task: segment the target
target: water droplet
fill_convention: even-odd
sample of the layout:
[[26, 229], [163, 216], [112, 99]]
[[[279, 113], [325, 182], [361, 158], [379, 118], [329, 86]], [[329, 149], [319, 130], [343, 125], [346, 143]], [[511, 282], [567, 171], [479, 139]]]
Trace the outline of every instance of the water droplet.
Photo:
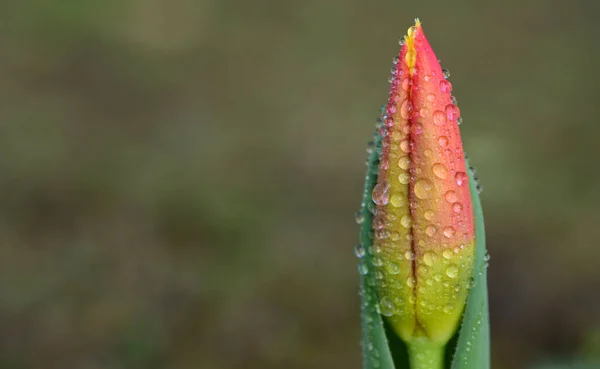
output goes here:
[[414, 277], [410, 276], [406, 279], [406, 283], [408, 287], [412, 288], [416, 285], [416, 281]]
[[435, 94], [431, 93], [429, 93], [426, 98], [428, 102], [434, 102], [436, 98]]
[[414, 191], [416, 196], [420, 199], [425, 199], [430, 198], [433, 187], [433, 185], [431, 181], [425, 178], [424, 178], [417, 180], [414, 186]]
[[431, 224], [427, 226], [425, 230], [426, 234], [430, 237], [433, 237], [437, 232], [437, 228], [435, 225]]
[[408, 139], [404, 139], [400, 141], [400, 148], [403, 152], [408, 153], [410, 152], [410, 142]]
[[416, 27], [415, 26], [411, 26], [411, 28], [410, 26], [407, 32], [407, 36], [412, 38], [412, 36], [413, 38], [416, 30]]
[[392, 316], [395, 312], [395, 306], [393, 302], [389, 297], [385, 296], [380, 300], [379, 305], [380, 311], [382, 315], [387, 316]]
[[403, 79], [401, 83], [401, 87], [404, 91], [408, 91], [410, 88], [411, 82], [409, 78], [408, 77], [404, 79]]
[[372, 260], [372, 264], [377, 267], [379, 267], [383, 265], [383, 259], [382, 261], [381, 257], [375, 256]]
[[431, 221], [433, 218], [435, 214], [435, 212], [433, 210], [429, 209], [424, 212], [424, 216], [426, 220]]
[[393, 64], [396, 65], [397, 65], [397, 64], [399, 61], [399, 57], [397, 56], [395, 56], [392, 61]]
[[463, 118], [461, 117], [460, 116], [457, 120], [458, 125], [461, 125], [463, 122]]
[[452, 208], [455, 213], [460, 213], [463, 209], [463, 205], [461, 203], [457, 202], [455, 202]]
[[401, 38], [400, 38], [398, 43], [399, 43], [400, 46], [403, 46], [405, 43], [405, 38], [403, 37]]
[[432, 80], [432, 76], [430, 75], [425, 75], [424, 78], [425, 82], [430, 82]]
[[453, 306], [449, 304], [445, 306], [443, 310], [446, 314], [450, 314], [452, 311], [453, 310]]
[[419, 113], [422, 117], [426, 117], [429, 116], [429, 110], [426, 108], [424, 107], [420, 109]]
[[449, 203], [453, 203], [457, 201], [458, 200], [456, 192], [452, 190], [450, 190], [445, 193], [445, 198]]
[[410, 164], [410, 158], [407, 156], [402, 156], [398, 161], [398, 166], [403, 169], [407, 170], [409, 168]]
[[410, 251], [406, 251], [404, 257], [405, 255], [405, 259], [411, 261], [415, 259], [415, 253], [409, 250]]
[[446, 115], [448, 120], [451, 121], [458, 119], [460, 115], [460, 110], [456, 105], [452, 104], [448, 104], [445, 108]]
[[423, 125], [420, 123], [416, 123], [412, 126], [412, 130], [414, 134], [421, 134], [423, 131]]
[[410, 175], [407, 173], [409, 172], [403, 172], [399, 174], [398, 179], [401, 184], [408, 184], [410, 180]]
[[408, 215], [403, 215], [401, 218], [401, 225], [405, 228], [410, 228], [412, 224], [412, 218]]
[[441, 163], [435, 163], [434, 165], [433, 163], [432, 170], [433, 172], [438, 178], [443, 179], [447, 177], [448, 172], [446, 167]]
[[412, 104], [409, 100], [405, 100], [402, 104], [400, 110], [401, 117], [404, 119], [409, 119], [412, 109]]
[[364, 221], [364, 215], [362, 211], [357, 211], [355, 214], [355, 220], [357, 224], [362, 224]]
[[395, 275], [399, 273], [400, 269], [399, 265], [396, 262], [392, 261], [385, 266], [388, 273], [392, 275]]
[[444, 68], [443, 67], [442, 71], [444, 78], [447, 79], [450, 77], [450, 71], [448, 69]]
[[424, 151], [425, 156], [428, 157], [432, 155], [432, 150], [428, 148], [427, 147]]
[[459, 186], [461, 186], [468, 181], [468, 177], [466, 173], [464, 172], [457, 172], [455, 175], [456, 184]]
[[365, 249], [362, 244], [359, 243], [355, 245], [354, 250], [356, 257], [360, 258], [364, 257], [366, 252]]
[[434, 264], [438, 257], [436, 253], [433, 251], [426, 251], [423, 256], [423, 260], [426, 265], [431, 267]]
[[453, 255], [453, 252], [449, 249], [445, 249], [442, 254], [443, 254], [444, 258], [449, 259], [451, 259]]
[[399, 141], [402, 137], [402, 136], [401, 132], [397, 130], [393, 130], [390, 136], [391, 136], [392, 141]]
[[445, 272], [447, 276], [453, 279], [457, 277], [459, 271], [457, 266], [453, 264], [451, 264], [446, 270]]
[[446, 80], [441, 80], [439, 84], [439, 85], [441, 92], [446, 93], [450, 93], [452, 90], [452, 86], [450, 82]]
[[449, 142], [448, 138], [445, 136], [440, 136], [438, 139], [438, 144], [443, 147], [447, 146]]
[[390, 203], [395, 207], [399, 207], [403, 206], [406, 202], [405, 197], [405, 195], [401, 193], [394, 193], [390, 198]]
[[446, 226], [443, 231], [444, 235], [448, 238], [452, 238], [455, 234], [456, 233], [455, 229], [451, 226]]
[[491, 255], [488, 253], [486, 253], [484, 257], [484, 261], [487, 262], [489, 262], [491, 258]]
[[440, 110], [436, 110], [433, 114], [433, 121], [435, 125], [443, 125], [446, 121], [446, 113]]
[[360, 275], [367, 275], [368, 273], [368, 267], [365, 263], [361, 261], [358, 265], [358, 271]]
[[385, 205], [388, 203], [389, 197], [389, 191], [390, 187], [388, 183], [385, 181], [383, 182], [377, 183], [373, 189], [372, 195], [372, 199], [375, 204], [380, 205]]

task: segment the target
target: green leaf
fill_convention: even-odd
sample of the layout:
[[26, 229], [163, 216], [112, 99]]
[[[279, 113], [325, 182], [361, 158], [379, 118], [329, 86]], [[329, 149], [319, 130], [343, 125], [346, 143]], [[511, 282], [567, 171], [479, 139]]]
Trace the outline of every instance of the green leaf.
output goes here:
[[[479, 193], [473, 171], [469, 168], [469, 181], [475, 220], [476, 243], [475, 262], [473, 277], [474, 286], [470, 290], [465, 311], [463, 316], [453, 359], [450, 369], [490, 369], [490, 346], [487, 280], [487, 270], [488, 256], [485, 241], [485, 235], [484, 222]], [[467, 167], [470, 168], [467, 160]]]
[[372, 214], [370, 210], [374, 207], [370, 197], [376, 183], [379, 158], [378, 152], [381, 148], [381, 138], [380, 134], [375, 134], [372, 149], [368, 159], [364, 190], [361, 209], [357, 215], [357, 221], [362, 222], [360, 233], [360, 246], [364, 253], [359, 262], [361, 307], [362, 344], [363, 369], [408, 369], [408, 367], [395, 367], [385, 330], [382, 317], [377, 308], [377, 295], [375, 289], [375, 280], [371, 268], [372, 226]]

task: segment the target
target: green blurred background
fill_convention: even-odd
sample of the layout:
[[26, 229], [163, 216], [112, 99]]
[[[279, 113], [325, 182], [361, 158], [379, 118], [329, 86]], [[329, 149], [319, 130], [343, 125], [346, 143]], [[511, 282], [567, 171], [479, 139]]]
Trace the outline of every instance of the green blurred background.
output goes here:
[[141, 368], [206, 369], [253, 368], [359, 368], [358, 272], [352, 250], [359, 234], [353, 216], [361, 201], [365, 153], [381, 105], [386, 101], [391, 60], [399, 48], [397, 42], [418, 15], [443, 66], [448, 68], [465, 122], [461, 127], [465, 147], [481, 178], [491, 257], [490, 282], [494, 369], [528, 368], [552, 360], [593, 360], [600, 351], [600, 221], [599, 68], [600, 5], [596, 0], [552, 1], [483, 1], [235, 0], [9, 0], [0, 2], [0, 368], [54, 369]]

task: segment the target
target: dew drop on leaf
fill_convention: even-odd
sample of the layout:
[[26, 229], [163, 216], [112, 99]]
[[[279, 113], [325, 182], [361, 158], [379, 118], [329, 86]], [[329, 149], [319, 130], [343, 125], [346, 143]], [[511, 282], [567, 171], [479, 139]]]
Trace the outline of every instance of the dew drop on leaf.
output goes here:
[[359, 244], [356, 244], [354, 248], [354, 252], [356, 257], [360, 258], [364, 257], [366, 253], [365, 249], [362, 244], [358, 243]]

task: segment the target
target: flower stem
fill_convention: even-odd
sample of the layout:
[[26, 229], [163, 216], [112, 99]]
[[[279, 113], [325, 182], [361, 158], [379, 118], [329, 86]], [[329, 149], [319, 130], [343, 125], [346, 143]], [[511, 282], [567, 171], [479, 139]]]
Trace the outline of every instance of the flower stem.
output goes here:
[[439, 343], [433, 343], [428, 339], [424, 337], [419, 337], [413, 339], [408, 345], [408, 350], [410, 365], [410, 369], [444, 369], [444, 345], [440, 345]]

